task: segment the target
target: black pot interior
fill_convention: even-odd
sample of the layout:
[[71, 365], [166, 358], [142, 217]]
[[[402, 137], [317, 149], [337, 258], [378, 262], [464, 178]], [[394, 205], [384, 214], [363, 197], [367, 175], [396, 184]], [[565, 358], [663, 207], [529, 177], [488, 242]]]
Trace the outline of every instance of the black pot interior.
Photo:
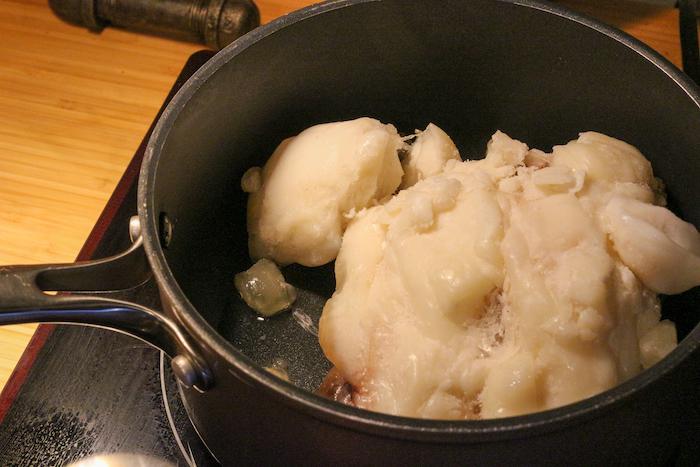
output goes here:
[[[645, 58], [649, 49], [604, 27], [556, 7], [492, 0], [386, 0], [330, 3], [293, 16], [259, 29], [217, 55], [174, 102], [162, 125], [154, 191], [155, 211], [166, 215], [173, 225], [172, 240], [163, 251], [176, 281], [189, 300], [218, 333], [259, 364], [269, 366], [276, 358], [285, 361], [293, 382], [313, 391], [329, 368], [314, 335], [296, 319], [303, 313], [317, 323], [324, 303], [334, 289], [333, 264], [313, 269], [291, 265], [283, 272], [300, 293], [294, 310], [263, 322], [242, 302], [233, 285], [233, 275], [249, 266], [245, 218], [246, 196], [240, 187], [241, 176], [251, 166], [263, 164], [279, 142], [316, 123], [370, 116], [393, 124], [404, 134], [434, 122], [452, 136], [464, 159], [482, 158], [489, 138], [497, 129], [543, 151], [576, 138], [581, 131], [595, 130], [634, 144], [652, 161], [655, 172], [667, 185], [670, 207], [682, 217], [700, 227], [700, 197], [694, 184], [700, 177], [700, 115], [695, 87], [666, 62]], [[700, 300], [696, 289], [664, 301], [664, 314], [676, 322], [681, 339], [697, 325]]]

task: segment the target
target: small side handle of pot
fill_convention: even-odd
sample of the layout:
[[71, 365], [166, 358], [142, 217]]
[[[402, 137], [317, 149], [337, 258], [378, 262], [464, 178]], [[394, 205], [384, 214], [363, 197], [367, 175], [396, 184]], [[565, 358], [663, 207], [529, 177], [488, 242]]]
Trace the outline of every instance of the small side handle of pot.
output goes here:
[[[140, 339], [162, 350], [172, 358], [172, 366], [177, 377], [184, 385], [204, 391], [213, 388], [214, 382], [209, 366], [199, 352], [193, 338], [174, 320], [162, 313], [138, 304], [106, 297], [61, 292], [105, 292], [128, 289], [145, 283], [152, 275], [140, 235], [136, 235], [131, 246], [127, 251], [109, 258], [70, 264], [58, 264], [22, 266], [0, 266], [0, 325], [36, 322], [82, 324], [106, 328], [127, 334]], [[133, 228], [133, 222], [130, 230], [138, 232], [138, 228]]]

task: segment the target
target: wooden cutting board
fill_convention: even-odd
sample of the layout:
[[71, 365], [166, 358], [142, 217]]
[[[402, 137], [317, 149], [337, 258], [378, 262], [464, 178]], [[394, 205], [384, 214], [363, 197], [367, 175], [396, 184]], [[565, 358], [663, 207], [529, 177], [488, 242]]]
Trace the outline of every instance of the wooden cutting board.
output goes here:
[[[187, 58], [202, 47], [110, 29], [97, 34], [65, 24], [53, 15], [46, 0], [0, 0], [0, 265], [71, 262], [75, 259], [123, 172], [134, 154]], [[680, 66], [680, 53], [677, 9], [619, 0], [561, 0], [564, 4], [602, 19], [634, 35]], [[37, 325], [0, 326], [0, 389], [4, 386]], [[257, 0], [263, 23], [313, 3], [309, 0]]]

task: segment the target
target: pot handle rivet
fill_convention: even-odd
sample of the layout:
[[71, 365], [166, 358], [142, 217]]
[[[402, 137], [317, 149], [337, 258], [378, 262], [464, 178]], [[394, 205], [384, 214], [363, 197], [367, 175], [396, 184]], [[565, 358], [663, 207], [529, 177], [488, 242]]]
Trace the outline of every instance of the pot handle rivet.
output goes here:
[[159, 226], [160, 238], [162, 247], [167, 248], [172, 240], [173, 230], [173, 225], [166, 212], [162, 212], [159, 217]]

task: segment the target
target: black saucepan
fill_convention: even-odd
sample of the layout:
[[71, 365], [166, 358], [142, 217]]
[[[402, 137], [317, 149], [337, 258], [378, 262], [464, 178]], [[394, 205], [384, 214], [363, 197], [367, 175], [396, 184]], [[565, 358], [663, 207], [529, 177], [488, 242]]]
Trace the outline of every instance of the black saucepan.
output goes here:
[[[281, 140], [317, 123], [369, 116], [392, 123], [405, 134], [434, 122], [452, 136], [465, 159], [481, 158], [491, 134], [498, 130], [545, 151], [591, 129], [634, 144], [651, 160], [656, 174], [666, 183], [670, 207], [684, 219], [700, 227], [700, 89], [685, 75], [647, 47], [619, 31], [560, 6], [528, 0], [342, 0], [312, 6], [258, 28], [217, 54], [185, 84], [161, 116], [147, 149], [139, 181], [138, 218], [133, 222], [134, 247], [119, 257], [95, 263], [58, 266], [1, 268], [2, 323], [37, 321], [71, 322], [111, 327], [146, 340], [168, 352], [180, 381], [184, 404], [201, 437], [223, 465], [670, 465], [696, 462], [697, 420], [700, 416], [700, 298], [697, 290], [663, 299], [664, 315], [676, 323], [681, 341], [678, 348], [651, 369], [601, 395], [555, 410], [505, 419], [460, 422], [410, 419], [372, 413], [335, 403], [312, 393], [329, 369], [312, 328], [334, 287], [333, 265], [318, 268], [286, 267], [285, 276], [298, 290], [300, 296], [292, 311], [261, 322], [243, 302], [233, 286], [233, 275], [249, 266], [245, 219], [246, 196], [238, 182], [249, 167], [262, 164]], [[90, 290], [131, 286], [153, 274], [162, 293], [163, 312], [86, 294], [46, 295], [43, 291]], [[282, 361], [293, 382], [285, 382], [264, 369]]]

